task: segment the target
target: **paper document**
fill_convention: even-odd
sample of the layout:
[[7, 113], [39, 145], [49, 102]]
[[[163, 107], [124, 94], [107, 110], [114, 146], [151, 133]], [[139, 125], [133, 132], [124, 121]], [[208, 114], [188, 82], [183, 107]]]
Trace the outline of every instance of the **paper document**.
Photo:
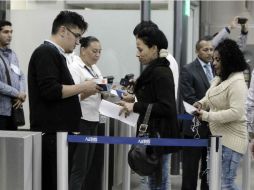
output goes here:
[[183, 100], [183, 104], [186, 112], [192, 115], [196, 112], [197, 108], [188, 103], [184, 101]]
[[121, 98], [122, 98], [122, 96], [124, 92], [123, 90], [117, 90], [111, 89], [110, 93]]
[[134, 113], [132, 111], [128, 117], [125, 117], [124, 113], [123, 112], [121, 116], [119, 116], [119, 113], [122, 108], [122, 106], [117, 105], [113, 103], [103, 100], [102, 100], [99, 108], [99, 112], [103, 115], [119, 120], [122, 122], [134, 127], [136, 126], [139, 115], [140, 114]]

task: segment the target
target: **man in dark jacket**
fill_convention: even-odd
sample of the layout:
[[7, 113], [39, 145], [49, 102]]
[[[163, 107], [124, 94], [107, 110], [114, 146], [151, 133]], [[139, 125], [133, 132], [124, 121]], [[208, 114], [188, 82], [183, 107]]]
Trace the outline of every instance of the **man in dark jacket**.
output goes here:
[[47, 40], [34, 51], [29, 62], [28, 75], [29, 100], [30, 112], [30, 124], [31, 130], [43, 132], [42, 141], [42, 190], [57, 190], [56, 179], [56, 131], [78, 131], [79, 122], [81, 117], [81, 111], [78, 94], [83, 93], [89, 95], [97, 93], [100, 88], [93, 81], [88, 81], [75, 85], [66, 64], [65, 53], [71, 53], [79, 42], [82, 35], [87, 30], [87, 25], [82, 16], [74, 12], [68, 11], [61, 11], [54, 21], [50, 40]]
[[[203, 98], [207, 90], [210, 86], [210, 81], [213, 77], [213, 73], [211, 65], [213, 50], [212, 42], [210, 37], [205, 37], [196, 42], [196, 48], [197, 58], [191, 63], [184, 66], [181, 71], [180, 87], [181, 91], [182, 99], [191, 105], [195, 102]], [[208, 190], [207, 177], [206, 173], [207, 165], [206, 161], [207, 153], [207, 148], [183, 148], [183, 158], [182, 167], [183, 171], [182, 178], [182, 190], [196, 190], [197, 184], [197, 180], [199, 168], [199, 162], [201, 159], [200, 179], [201, 177], [201, 190]], [[201, 126], [194, 128], [192, 121], [185, 120], [183, 123], [183, 132], [184, 138], [188, 139], [199, 138], [208, 138], [209, 134], [210, 134], [208, 124], [204, 122], [201, 123]]]

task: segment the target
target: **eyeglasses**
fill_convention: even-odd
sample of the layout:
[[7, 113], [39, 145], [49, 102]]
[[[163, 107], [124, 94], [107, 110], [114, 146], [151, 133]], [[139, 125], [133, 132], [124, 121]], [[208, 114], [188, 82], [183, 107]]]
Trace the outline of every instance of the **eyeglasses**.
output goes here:
[[77, 33], [76, 33], [72, 31], [67, 27], [66, 28], [72, 35], [73, 33], [73, 36], [77, 39], [81, 39], [82, 35], [83, 34]]

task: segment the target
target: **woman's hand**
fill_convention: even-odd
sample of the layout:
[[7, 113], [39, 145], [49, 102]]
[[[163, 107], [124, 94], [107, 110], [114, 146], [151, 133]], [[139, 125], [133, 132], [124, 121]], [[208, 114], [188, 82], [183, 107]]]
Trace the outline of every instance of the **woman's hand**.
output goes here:
[[123, 93], [122, 97], [123, 101], [130, 103], [136, 102], [135, 101], [135, 96], [131, 94], [127, 93]]
[[202, 104], [200, 102], [196, 102], [192, 105], [195, 107], [199, 110], [203, 109], [202, 108]]
[[197, 116], [199, 121], [202, 121], [202, 116], [204, 111], [201, 109], [197, 109], [196, 113], [193, 115]]
[[134, 103], [130, 103], [123, 101], [121, 101], [117, 103], [119, 105], [123, 107], [120, 111], [119, 113], [119, 117], [123, 112], [125, 115], [125, 117], [129, 116], [130, 113], [134, 111], [133, 110]]

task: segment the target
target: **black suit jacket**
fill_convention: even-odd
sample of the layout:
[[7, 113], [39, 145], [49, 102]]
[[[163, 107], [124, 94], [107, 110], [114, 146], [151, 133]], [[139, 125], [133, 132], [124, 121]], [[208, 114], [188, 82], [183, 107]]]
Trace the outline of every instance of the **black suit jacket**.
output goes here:
[[[182, 99], [191, 105], [197, 101], [198, 101], [204, 97], [206, 92], [210, 86], [210, 84], [202, 67], [201, 64], [197, 58], [196, 60], [195, 60], [191, 63], [184, 66], [181, 71], [180, 86], [181, 93]], [[191, 129], [192, 122], [190, 121], [184, 120], [183, 123], [183, 134], [188, 136], [192, 136], [196, 134]], [[199, 127], [199, 133], [201, 137], [201, 138], [205, 138], [210, 134], [209, 129], [206, 122], [202, 122], [202, 126]]]

